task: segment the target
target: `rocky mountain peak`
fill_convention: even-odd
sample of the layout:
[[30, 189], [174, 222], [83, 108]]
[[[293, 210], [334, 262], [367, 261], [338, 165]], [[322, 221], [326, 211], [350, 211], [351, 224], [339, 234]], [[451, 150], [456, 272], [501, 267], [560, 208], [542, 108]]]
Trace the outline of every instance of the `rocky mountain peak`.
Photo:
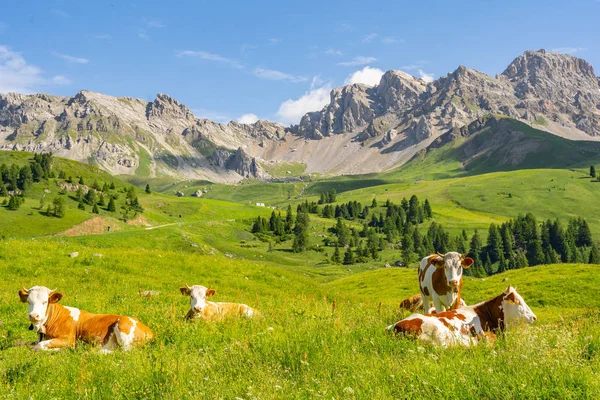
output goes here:
[[598, 84], [598, 79], [591, 64], [584, 60], [570, 55], [546, 51], [542, 49], [537, 51], [528, 51], [514, 59], [501, 75], [515, 85], [515, 95], [520, 98], [526, 98], [530, 96], [541, 97], [555, 101], [562, 101], [572, 98], [580, 91], [599, 91]]
[[172, 97], [166, 94], [159, 93], [153, 102], [149, 103], [146, 111], [147, 118], [160, 118], [167, 115], [177, 118], [191, 119], [194, 117], [192, 111]]
[[383, 101], [385, 109], [398, 110], [413, 106], [418, 100], [421, 95], [426, 91], [427, 83], [421, 79], [412, 76], [402, 71], [394, 70], [389, 70], [383, 75], [377, 88], [377, 96]]

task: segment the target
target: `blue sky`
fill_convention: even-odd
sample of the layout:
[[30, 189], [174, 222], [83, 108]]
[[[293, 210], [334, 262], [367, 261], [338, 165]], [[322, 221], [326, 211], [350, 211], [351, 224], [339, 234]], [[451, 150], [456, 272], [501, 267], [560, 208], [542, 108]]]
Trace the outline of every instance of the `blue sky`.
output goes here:
[[3, 2], [0, 14], [0, 91], [41, 92], [70, 96], [82, 89], [152, 100], [157, 93], [167, 93], [188, 106], [196, 115], [224, 122], [234, 119], [248, 122], [258, 117], [287, 123], [296, 123], [304, 112], [320, 109], [327, 100], [330, 89], [348, 82], [375, 83], [383, 70], [398, 69], [430, 80], [454, 71], [460, 64], [494, 75], [502, 72], [513, 59], [527, 49], [557, 50], [585, 58], [600, 70], [600, 0], [549, 1], [381, 1], [377, 2], [355, 1], [187, 1], [20, 0]]

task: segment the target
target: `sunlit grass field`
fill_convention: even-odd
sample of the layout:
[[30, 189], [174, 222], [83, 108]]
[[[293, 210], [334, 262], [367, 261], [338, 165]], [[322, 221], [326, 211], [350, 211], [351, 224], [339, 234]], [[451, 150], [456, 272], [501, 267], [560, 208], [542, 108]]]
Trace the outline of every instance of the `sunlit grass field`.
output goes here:
[[[116, 227], [109, 233], [65, 237], [61, 233], [96, 215], [76, 209], [76, 201], [69, 201], [65, 219], [44, 217], [36, 210], [43, 187], [37, 186], [18, 212], [0, 208], [0, 359], [0, 398], [20, 399], [107, 398], [210, 398], [221, 399], [354, 398], [358, 399], [419, 398], [515, 399], [600, 398], [600, 300], [596, 295], [600, 282], [597, 265], [550, 265], [511, 271], [483, 279], [466, 277], [463, 292], [469, 305], [497, 295], [509, 284], [515, 285], [538, 317], [538, 322], [503, 334], [495, 344], [471, 348], [439, 349], [387, 334], [384, 328], [409, 314], [398, 310], [399, 301], [418, 292], [415, 264], [408, 268], [382, 268], [400, 257], [398, 250], [384, 249], [380, 260], [350, 266], [330, 264], [331, 249], [293, 254], [290, 241], [270, 247], [249, 232], [252, 218], [270, 216], [271, 208], [254, 206], [258, 201], [282, 208], [306, 200], [317, 200], [321, 192], [336, 188], [339, 202], [356, 200], [368, 205], [376, 197], [381, 206], [388, 198], [395, 203], [414, 194], [431, 202], [435, 220], [453, 235], [465, 229], [470, 236], [477, 227], [484, 238], [490, 222], [502, 222], [521, 213], [532, 212], [539, 218], [585, 216], [597, 240], [600, 227], [592, 206], [600, 188], [581, 170], [526, 170], [438, 180], [378, 176], [341, 178], [285, 184], [208, 185], [202, 182], [174, 184], [187, 195], [178, 199], [172, 192], [145, 194], [140, 180], [138, 197], [145, 210], [137, 222], [127, 224], [102, 211], [98, 218]], [[57, 288], [64, 296], [60, 303], [96, 313], [114, 313], [135, 316], [154, 330], [157, 339], [143, 348], [101, 356], [97, 347], [82, 344], [57, 352], [34, 352], [26, 345], [37, 340], [34, 332], [28, 330], [27, 306], [19, 302], [17, 290], [35, 285]], [[243, 302], [259, 310], [260, 316], [251, 320], [234, 318], [214, 323], [184, 323], [190, 300], [177, 290], [182, 285], [202, 284], [217, 289], [215, 301]], [[335, 220], [311, 215], [310, 244], [320, 244]], [[94, 171], [71, 164], [71, 174], [93, 181]], [[206, 185], [206, 199], [188, 196]], [[143, 290], [155, 290], [161, 294], [148, 298], [137, 295]]]

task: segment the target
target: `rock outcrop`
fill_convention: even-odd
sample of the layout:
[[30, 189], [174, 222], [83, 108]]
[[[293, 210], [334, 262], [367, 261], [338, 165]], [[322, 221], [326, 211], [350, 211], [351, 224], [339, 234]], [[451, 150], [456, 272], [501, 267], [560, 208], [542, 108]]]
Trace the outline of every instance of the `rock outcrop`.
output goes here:
[[0, 94], [0, 150], [51, 151], [57, 155], [85, 162], [93, 161], [113, 174], [135, 174], [143, 176], [171, 175], [180, 178], [194, 178], [222, 182], [238, 181], [242, 179], [267, 177], [260, 163], [275, 161], [306, 164], [306, 171], [332, 174], [377, 172], [399, 166], [430, 145], [437, 146], [454, 136], [469, 133], [471, 124], [486, 121], [489, 115], [507, 116], [569, 139], [581, 140], [600, 136], [600, 82], [589, 62], [573, 56], [540, 50], [526, 52], [513, 60], [503, 73], [494, 77], [463, 66], [430, 83], [401, 71], [387, 71], [376, 86], [355, 84], [332, 89], [328, 104], [321, 110], [305, 114], [299, 124], [286, 128], [279, 124], [263, 120], [250, 124], [234, 122], [223, 124], [195, 117], [190, 109], [166, 94], [158, 94], [152, 102], [128, 97], [115, 97], [83, 90], [71, 98], [46, 95]]

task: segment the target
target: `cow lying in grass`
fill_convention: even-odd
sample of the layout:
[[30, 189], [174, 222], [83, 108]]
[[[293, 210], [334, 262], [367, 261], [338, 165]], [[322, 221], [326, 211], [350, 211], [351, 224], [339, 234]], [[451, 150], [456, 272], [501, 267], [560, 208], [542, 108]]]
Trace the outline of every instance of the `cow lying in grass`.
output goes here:
[[29, 289], [20, 289], [19, 294], [21, 302], [28, 303], [28, 317], [39, 337], [38, 344], [33, 348], [39, 350], [59, 350], [60, 348], [73, 346], [76, 340], [81, 340], [88, 343], [98, 343], [102, 345], [102, 352], [109, 352], [118, 347], [126, 351], [135, 345], [141, 344], [152, 339], [153, 333], [149, 328], [134, 318], [120, 315], [94, 314], [75, 308], [59, 305], [58, 301], [64, 296], [62, 294], [43, 286], [35, 286]]
[[256, 312], [256, 310], [244, 304], [220, 302], [212, 302], [205, 300], [209, 297], [213, 296], [217, 291], [200, 285], [186, 286], [180, 288], [182, 295], [190, 296], [190, 309], [186, 316], [186, 320], [191, 320], [199, 318], [210, 321], [220, 319], [226, 316], [243, 316], [251, 319]]
[[[402, 309], [407, 310], [414, 313], [419, 310], [423, 310], [425, 314], [426, 313], [435, 313], [436, 311], [433, 302], [430, 302], [429, 307], [427, 311], [424, 310], [422, 296], [421, 294], [417, 294], [409, 297], [405, 299], [400, 303], [399, 308]], [[460, 297], [460, 306], [466, 306], [465, 298]]]
[[501, 331], [523, 321], [531, 323], [538, 319], [516, 290], [509, 285], [505, 292], [496, 297], [477, 304], [435, 314], [428, 314], [424, 315], [414, 314], [388, 327], [387, 330], [412, 336], [420, 340], [445, 347], [456, 345], [469, 346], [487, 338], [494, 338], [496, 332]]
[[449, 252], [443, 255], [439, 254], [431, 255], [422, 259], [418, 271], [419, 285], [423, 300], [427, 304], [432, 301], [437, 312], [458, 308], [460, 305], [460, 298], [463, 280], [462, 277], [463, 270], [470, 267], [474, 260], [456, 252]]

